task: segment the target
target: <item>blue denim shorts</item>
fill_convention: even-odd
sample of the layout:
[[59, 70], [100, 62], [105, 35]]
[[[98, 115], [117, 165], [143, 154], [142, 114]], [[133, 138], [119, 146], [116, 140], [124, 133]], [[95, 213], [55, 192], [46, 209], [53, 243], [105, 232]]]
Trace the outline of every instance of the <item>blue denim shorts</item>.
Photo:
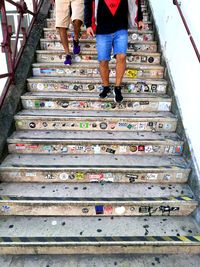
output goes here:
[[128, 31], [123, 29], [110, 34], [97, 34], [96, 37], [96, 44], [98, 56], [98, 60], [101, 61], [106, 60], [104, 61], [109, 61], [110, 59], [111, 53], [113, 48], [113, 53], [115, 57], [118, 54], [126, 54], [127, 50], [128, 42]]

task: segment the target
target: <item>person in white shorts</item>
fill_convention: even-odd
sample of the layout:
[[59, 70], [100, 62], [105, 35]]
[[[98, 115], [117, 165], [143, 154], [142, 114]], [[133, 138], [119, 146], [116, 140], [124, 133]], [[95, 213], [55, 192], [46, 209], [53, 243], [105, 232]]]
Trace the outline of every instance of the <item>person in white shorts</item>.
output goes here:
[[62, 44], [66, 54], [66, 58], [64, 62], [64, 64], [66, 64], [71, 65], [72, 61], [71, 60], [71, 55], [69, 49], [69, 44], [67, 32], [70, 22], [70, 16], [74, 27], [73, 52], [75, 54], [80, 54], [79, 35], [81, 26], [83, 22], [84, 16], [84, 0], [55, 0], [55, 17], [56, 21], [55, 25], [58, 30], [59, 30], [61, 41]]

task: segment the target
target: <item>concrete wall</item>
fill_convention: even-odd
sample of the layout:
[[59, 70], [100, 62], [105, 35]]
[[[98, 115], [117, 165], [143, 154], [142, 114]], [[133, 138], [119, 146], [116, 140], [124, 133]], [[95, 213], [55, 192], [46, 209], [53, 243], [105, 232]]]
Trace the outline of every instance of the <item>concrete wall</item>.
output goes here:
[[[180, 110], [181, 115], [183, 120], [183, 124], [187, 135], [192, 153], [192, 157], [194, 158], [198, 173], [200, 176], [200, 96], [200, 85], [199, 81], [200, 69], [200, 65], [178, 12], [177, 7], [174, 5], [172, 0], [149, 0], [158, 32], [161, 44], [163, 54], [165, 58], [167, 66], [171, 75], [172, 81], [174, 85], [175, 94]], [[181, 0], [181, 7], [189, 26], [194, 39], [200, 52], [199, 16], [200, 4], [200, 0]]]

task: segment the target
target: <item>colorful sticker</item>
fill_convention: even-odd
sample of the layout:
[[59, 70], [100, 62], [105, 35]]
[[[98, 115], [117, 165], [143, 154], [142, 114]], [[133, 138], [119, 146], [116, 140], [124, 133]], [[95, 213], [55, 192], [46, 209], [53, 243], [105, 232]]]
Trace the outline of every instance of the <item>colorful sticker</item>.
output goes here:
[[134, 70], [128, 69], [130, 70], [126, 70], [126, 76], [132, 78], [137, 78], [138, 74], [138, 70]]

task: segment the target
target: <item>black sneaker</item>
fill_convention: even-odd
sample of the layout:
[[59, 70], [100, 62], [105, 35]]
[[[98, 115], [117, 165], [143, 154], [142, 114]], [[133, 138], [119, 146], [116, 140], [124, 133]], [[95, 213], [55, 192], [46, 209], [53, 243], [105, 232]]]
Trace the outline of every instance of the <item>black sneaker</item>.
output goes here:
[[113, 94], [114, 92], [114, 101], [118, 103], [122, 102], [123, 98], [122, 94], [121, 93], [121, 87], [120, 86], [116, 86], [114, 89]]
[[109, 95], [111, 94], [111, 90], [109, 86], [104, 86], [102, 91], [99, 95], [100, 98], [105, 98]]

